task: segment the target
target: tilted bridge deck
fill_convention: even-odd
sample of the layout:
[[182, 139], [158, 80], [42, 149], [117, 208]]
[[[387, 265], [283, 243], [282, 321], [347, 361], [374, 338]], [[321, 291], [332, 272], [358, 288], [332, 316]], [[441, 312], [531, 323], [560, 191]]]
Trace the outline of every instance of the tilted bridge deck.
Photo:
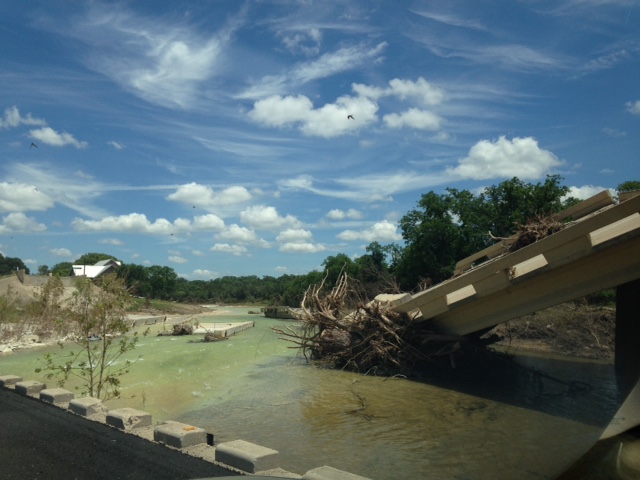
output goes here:
[[[411, 312], [420, 310], [416, 320], [432, 322], [435, 329], [449, 334], [464, 335], [485, 330], [505, 321], [609, 288], [615, 287], [640, 278], [640, 194], [614, 205], [608, 192], [604, 192], [569, 209], [556, 217], [581, 218], [558, 232], [512, 253], [506, 253], [509, 241], [501, 242], [458, 263], [457, 268], [468, 269], [458, 276], [417, 294], [379, 295], [376, 299], [381, 302], [388, 302], [397, 311]], [[473, 262], [488, 257], [488, 261], [472, 268]]]

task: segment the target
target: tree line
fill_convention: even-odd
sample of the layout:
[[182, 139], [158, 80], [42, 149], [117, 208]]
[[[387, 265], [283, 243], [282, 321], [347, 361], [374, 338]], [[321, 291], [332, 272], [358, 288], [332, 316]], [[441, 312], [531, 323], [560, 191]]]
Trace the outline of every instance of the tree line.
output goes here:
[[[254, 303], [299, 306], [308, 285], [318, 284], [326, 277], [325, 284], [332, 287], [342, 272], [346, 273], [361, 286], [363, 297], [370, 298], [379, 293], [411, 291], [421, 286], [440, 282], [452, 276], [456, 262], [492, 244], [492, 237], [507, 237], [513, 234], [519, 226], [536, 217], [544, 217], [560, 211], [578, 202], [575, 198], [568, 196], [570, 189], [562, 184], [563, 177], [550, 174], [544, 182], [532, 183], [524, 182], [516, 177], [486, 188], [477, 194], [470, 191], [447, 188], [444, 193], [438, 194], [432, 191], [422, 195], [415, 208], [404, 215], [399, 222], [404, 245], [395, 243], [384, 245], [372, 241], [366, 248], [364, 254], [356, 258], [340, 253], [327, 257], [322, 264], [324, 271], [312, 271], [302, 275], [262, 276], [227, 276], [210, 280], [188, 280], [180, 277], [170, 266], [146, 266], [123, 263], [116, 271], [132, 295], [153, 299], [203, 303]], [[101, 253], [87, 253], [73, 262], [59, 263], [50, 268], [45, 265], [38, 267], [38, 274], [66, 276], [71, 274], [73, 264], [93, 265], [98, 261], [115, 257]], [[22, 267], [28, 271], [20, 259], [7, 258], [0, 256], [0, 275]], [[618, 192], [640, 189], [640, 181], [627, 181], [617, 187]]]

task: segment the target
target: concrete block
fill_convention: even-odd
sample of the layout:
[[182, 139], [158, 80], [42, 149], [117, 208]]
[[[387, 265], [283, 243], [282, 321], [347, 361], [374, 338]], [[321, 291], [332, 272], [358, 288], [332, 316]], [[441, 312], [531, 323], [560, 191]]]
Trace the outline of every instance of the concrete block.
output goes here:
[[215, 456], [215, 460], [246, 472], [253, 473], [260, 471], [273, 469], [277, 467], [279, 451], [257, 445], [241, 440], [234, 441], [222, 443], [216, 446]]
[[15, 384], [15, 391], [22, 394], [27, 395], [34, 395], [39, 394], [42, 390], [46, 389], [46, 384], [36, 381], [30, 380], [25, 381], [20, 381]]
[[302, 476], [302, 480], [370, 480], [368, 478], [342, 471], [329, 466], [323, 466], [310, 470]]
[[45, 389], [40, 392], [39, 397], [40, 400], [50, 403], [57, 404], [67, 403], [74, 399], [75, 395], [71, 392], [65, 389], [61, 388], [51, 388], [49, 389]]
[[69, 404], [69, 408], [72, 412], [82, 416], [90, 416], [96, 414], [105, 412], [105, 408], [100, 399], [92, 397], [84, 397], [80, 398], [71, 400]]
[[207, 439], [207, 435], [205, 430], [201, 428], [178, 422], [172, 421], [165, 421], [154, 429], [154, 440], [175, 448], [182, 448], [205, 443]]
[[23, 379], [24, 378], [18, 376], [12, 375], [3, 375], [1, 376], [0, 377], [0, 387], [4, 387], [13, 386], [18, 382], [22, 381]]
[[117, 428], [124, 430], [128, 430], [151, 425], [152, 421], [151, 414], [131, 408], [123, 408], [109, 411], [106, 417], [106, 423]]

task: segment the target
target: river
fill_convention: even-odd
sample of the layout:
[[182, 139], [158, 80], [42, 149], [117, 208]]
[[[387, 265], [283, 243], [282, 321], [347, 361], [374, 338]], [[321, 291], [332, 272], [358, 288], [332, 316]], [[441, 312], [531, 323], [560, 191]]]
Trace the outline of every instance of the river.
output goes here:
[[[611, 363], [558, 360], [550, 357], [518, 356], [518, 363], [549, 374], [536, 382], [526, 381], [485, 383], [471, 378], [453, 381], [417, 382], [398, 377], [388, 378], [311, 367], [271, 331], [271, 325], [283, 325], [283, 321], [250, 314], [246, 308], [221, 307], [218, 314], [201, 322], [224, 322], [255, 321], [255, 327], [220, 342], [202, 343], [195, 336], [175, 337], [156, 337], [157, 325], [129, 356], [135, 363], [123, 378], [122, 398], [107, 402], [108, 408], [133, 407], [152, 413], [154, 423], [171, 419], [199, 426], [214, 434], [216, 443], [241, 439], [279, 450], [281, 468], [300, 474], [318, 466], [327, 465], [376, 480], [397, 479], [533, 479], [554, 478], [594, 444], [623, 400]], [[54, 347], [0, 355], [0, 374], [15, 374], [27, 379], [42, 380], [34, 371], [43, 352], [58, 349]], [[568, 389], [570, 381], [581, 387], [587, 384], [589, 388]]]

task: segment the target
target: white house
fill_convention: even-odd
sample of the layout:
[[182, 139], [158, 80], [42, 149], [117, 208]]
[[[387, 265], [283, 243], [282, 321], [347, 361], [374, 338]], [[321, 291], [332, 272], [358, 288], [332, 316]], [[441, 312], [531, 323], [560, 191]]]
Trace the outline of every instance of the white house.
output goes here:
[[113, 272], [123, 263], [113, 259], [98, 261], [95, 265], [72, 265], [74, 276], [85, 276], [88, 278], [96, 278], [102, 275]]

